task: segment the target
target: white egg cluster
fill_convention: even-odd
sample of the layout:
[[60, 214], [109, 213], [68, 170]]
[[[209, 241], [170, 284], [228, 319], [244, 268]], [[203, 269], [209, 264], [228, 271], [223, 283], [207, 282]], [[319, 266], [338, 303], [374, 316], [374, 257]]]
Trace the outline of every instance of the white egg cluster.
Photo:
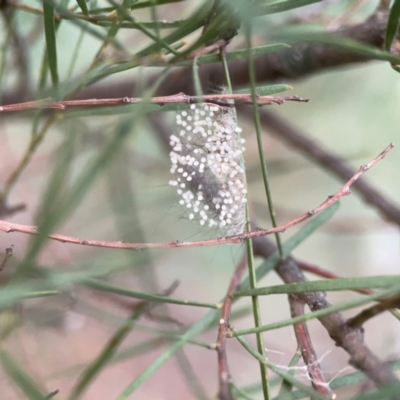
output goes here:
[[238, 134], [242, 131], [237, 125], [231, 108], [204, 103], [206, 104], [192, 104], [189, 110], [176, 115], [176, 121], [179, 131], [177, 135], [171, 135], [170, 142], [172, 149], [170, 156], [172, 166], [170, 170], [174, 177], [168, 184], [176, 188], [179, 199], [179, 204], [188, 209], [189, 219], [198, 221], [204, 226], [223, 228], [226, 233], [231, 235], [243, 233], [245, 226], [245, 204], [247, 200], [247, 191], [245, 187], [244, 170], [242, 163], [242, 147], [238, 140]]

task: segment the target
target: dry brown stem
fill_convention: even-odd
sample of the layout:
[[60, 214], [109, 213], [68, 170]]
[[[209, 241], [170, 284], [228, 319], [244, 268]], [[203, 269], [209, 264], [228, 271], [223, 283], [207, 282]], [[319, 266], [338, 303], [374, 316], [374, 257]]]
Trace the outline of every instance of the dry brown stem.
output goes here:
[[233, 399], [230, 387], [230, 375], [227, 361], [226, 344], [226, 338], [229, 327], [229, 322], [232, 304], [233, 302], [231, 295], [236, 289], [246, 268], [247, 262], [247, 258], [244, 256], [238, 265], [231, 279], [227, 293], [222, 307], [221, 316], [219, 323], [218, 335], [217, 337], [216, 348], [218, 356], [218, 366], [219, 388], [219, 400], [229, 400]]
[[[174, 95], [149, 98], [134, 98], [128, 97], [112, 98], [56, 101], [50, 98], [27, 102], [5, 105], [0, 106], [0, 113], [4, 113], [25, 111], [35, 109], [55, 109], [60, 111], [64, 111], [70, 107], [86, 107], [117, 106], [131, 104], [137, 104], [141, 103], [154, 104], [162, 106], [166, 104], [177, 103], [191, 104], [207, 102], [219, 105], [234, 107], [235, 106], [224, 101], [229, 100], [235, 100], [237, 106], [243, 104], [252, 104], [252, 94], [216, 94], [200, 96], [190, 96], [183, 93], [179, 93]], [[282, 104], [286, 101], [308, 102], [308, 99], [304, 99], [297, 96], [264, 96], [258, 95], [257, 98], [259, 106], [274, 104]]]
[[4, 258], [1, 264], [0, 265], [0, 272], [4, 269], [9, 259], [12, 255], [13, 253], [14, 245], [9, 246], [11, 247], [6, 248], [6, 250]]
[[[184, 241], [175, 240], [171, 242], [153, 243], [127, 243], [120, 241], [115, 242], [94, 240], [85, 240], [74, 237], [56, 234], [47, 236], [50, 239], [62, 242], [88, 246], [130, 250], [136, 250], [160, 248], [178, 248], [199, 247], [217, 245], [232, 243], [241, 243], [244, 239], [254, 238], [285, 231], [289, 228], [302, 222], [321, 212], [345, 196], [350, 195], [350, 187], [360, 176], [385, 157], [388, 152], [394, 147], [394, 144], [390, 144], [373, 160], [369, 163], [362, 166], [337, 193], [328, 197], [325, 201], [315, 208], [309, 211], [298, 218], [280, 226], [268, 229], [256, 228], [255, 230], [237, 235], [216, 238], [207, 240], [189, 241]], [[0, 220], [0, 229], [6, 233], [17, 232], [34, 235], [38, 234], [38, 228], [35, 226], [30, 226], [13, 223]]]
[[[362, 371], [377, 385], [383, 385], [392, 382], [397, 382], [396, 376], [385, 363], [380, 361], [364, 343], [363, 333], [363, 329], [349, 326], [348, 321], [344, 315], [338, 312], [336, 312], [326, 316], [318, 318], [336, 344], [345, 350], [350, 356], [350, 364]], [[277, 266], [276, 271], [285, 283], [307, 282], [307, 280], [296, 262], [292, 257], [288, 257], [282, 263]], [[327, 301], [325, 293], [321, 292], [308, 292], [296, 295], [309, 307], [311, 311], [315, 311], [327, 308], [332, 305]], [[260, 237], [253, 240], [255, 255], [261, 256], [267, 259], [277, 248], [265, 237]]]
[[[306, 364], [309, 376], [314, 389], [322, 394], [332, 398], [332, 392], [326, 382], [319, 364], [317, 355], [313, 345], [311, 339], [306, 322], [298, 323], [293, 325], [296, 338], [304, 363]], [[292, 319], [293, 318], [300, 316], [304, 314], [304, 301], [297, 296], [293, 295], [288, 295]]]
[[360, 327], [367, 321], [378, 315], [383, 312], [391, 309], [400, 307], [400, 295], [397, 295], [390, 298], [383, 299], [377, 304], [366, 309], [362, 311], [358, 314], [348, 320], [348, 325], [352, 327]]

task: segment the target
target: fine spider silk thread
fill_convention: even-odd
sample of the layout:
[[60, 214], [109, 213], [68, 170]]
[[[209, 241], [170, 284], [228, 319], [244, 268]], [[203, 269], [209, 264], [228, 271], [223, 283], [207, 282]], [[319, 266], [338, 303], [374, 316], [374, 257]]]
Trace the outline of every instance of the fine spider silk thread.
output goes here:
[[173, 149], [170, 153], [172, 180], [168, 183], [176, 189], [179, 199], [179, 204], [187, 209], [189, 220], [199, 221], [200, 225], [220, 228], [229, 235], [244, 233], [246, 219], [245, 206], [247, 195], [242, 157], [244, 138], [239, 144], [239, 135], [242, 129], [236, 125], [233, 108], [204, 103], [206, 104], [192, 104], [189, 110], [176, 114], [176, 123], [180, 133], [170, 136], [170, 144]]

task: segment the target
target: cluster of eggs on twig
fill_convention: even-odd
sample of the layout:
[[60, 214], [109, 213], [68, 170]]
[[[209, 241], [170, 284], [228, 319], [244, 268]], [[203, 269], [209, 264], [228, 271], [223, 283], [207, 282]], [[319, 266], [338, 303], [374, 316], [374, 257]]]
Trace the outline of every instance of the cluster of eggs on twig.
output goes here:
[[188, 210], [188, 219], [198, 221], [202, 226], [217, 227], [221, 228], [228, 234], [239, 234], [243, 232], [245, 227], [245, 204], [247, 200], [247, 194], [242, 157], [244, 139], [238, 140], [241, 129], [237, 125], [232, 108], [207, 103], [203, 104], [192, 104], [189, 110], [183, 111], [176, 115], [177, 133], [170, 136], [170, 144], [173, 149], [170, 153], [172, 180], [168, 183], [176, 189], [179, 199], [179, 204]]

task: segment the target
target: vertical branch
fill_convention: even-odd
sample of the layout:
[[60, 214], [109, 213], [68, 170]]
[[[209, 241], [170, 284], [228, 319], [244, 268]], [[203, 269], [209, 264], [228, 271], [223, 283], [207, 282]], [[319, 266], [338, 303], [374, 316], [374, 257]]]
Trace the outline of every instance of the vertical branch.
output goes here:
[[[256, 288], [257, 281], [254, 263], [254, 257], [253, 252], [252, 239], [246, 239], [247, 262], [248, 264], [249, 278], [250, 286], [252, 289]], [[266, 365], [262, 362], [260, 362], [260, 369], [264, 398], [265, 400], [269, 400], [270, 396], [269, 394], [268, 377], [268, 373]], [[252, 296], [252, 305], [255, 324], [256, 327], [261, 326], [261, 316], [259, 304], [257, 296]], [[225, 48], [221, 52], [222, 62], [229, 93], [232, 93], [232, 88], [229, 71], [225, 55]], [[257, 341], [257, 348], [261, 355], [265, 356], [265, 351], [262, 333], [256, 333]], [[249, 206], [249, 202], [247, 198], [246, 207], [246, 228], [248, 232], [251, 231], [251, 223]], [[240, 135], [238, 133], [238, 140], [241, 145]], [[244, 168], [244, 160], [242, 154], [242, 164]], [[245, 184], [247, 188], [246, 176], [245, 178]], [[236, 110], [235, 112], [235, 118], [236, 116]]]
[[[294, 325], [295, 336], [305, 364], [306, 364], [310, 379], [313, 387], [319, 392], [327, 396], [332, 397], [332, 393], [324, 378], [319, 364], [318, 359], [309, 334], [308, 328], [305, 322]], [[293, 318], [304, 314], [304, 302], [298, 297], [293, 295], [289, 295], [289, 299], [291, 314]]]
[[[397, 378], [387, 365], [379, 360], [364, 343], [363, 330], [359, 327], [350, 327], [347, 320], [344, 315], [338, 311], [318, 319], [325, 328], [336, 345], [342, 347], [350, 356], [350, 364], [359, 369], [378, 385], [383, 385], [398, 382]], [[307, 281], [294, 259], [288, 256], [284, 261], [277, 266], [276, 271], [277, 273], [285, 283], [303, 282]], [[320, 292], [306, 292], [297, 295], [307, 304], [311, 311], [323, 309], [331, 306], [324, 293]], [[276, 250], [275, 246], [270, 242], [264, 238], [254, 238], [255, 253], [260, 256], [267, 258]]]
[[223, 304], [219, 326], [216, 347], [218, 358], [219, 386], [219, 400], [231, 400], [233, 399], [231, 391], [229, 370], [227, 362], [226, 345], [226, 336], [229, 325], [229, 321], [233, 299], [232, 299], [231, 295], [236, 289], [244, 272], [246, 265], [246, 257], [244, 256], [239, 263], [231, 279], [229, 287]]
[[197, 62], [197, 58], [194, 58], [192, 64], [192, 69], [193, 79], [195, 90], [196, 96], [202, 96], [203, 94], [203, 92], [201, 82], [199, 75], [199, 68]]

